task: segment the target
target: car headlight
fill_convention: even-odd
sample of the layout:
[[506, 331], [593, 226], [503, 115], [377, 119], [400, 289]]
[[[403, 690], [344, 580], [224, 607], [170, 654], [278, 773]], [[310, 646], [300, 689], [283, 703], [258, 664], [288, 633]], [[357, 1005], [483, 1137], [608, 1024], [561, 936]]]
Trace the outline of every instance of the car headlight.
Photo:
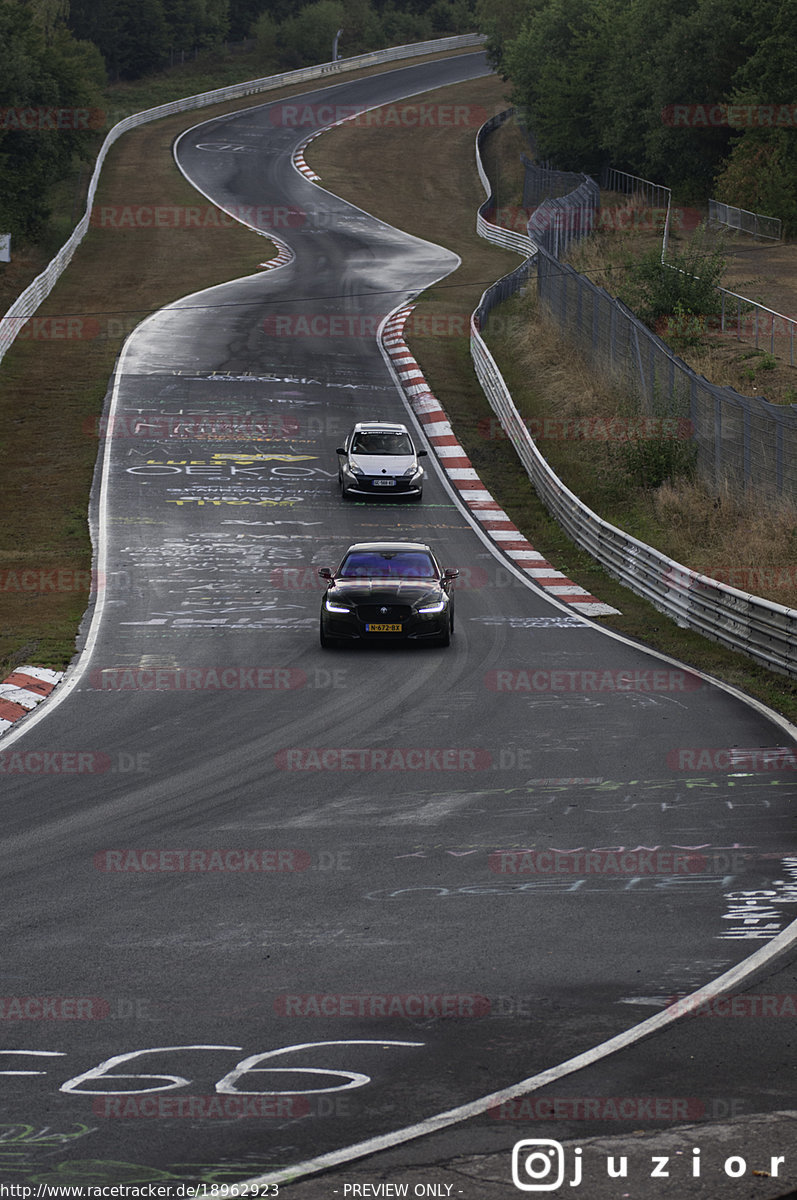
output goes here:
[[350, 606], [342, 604], [339, 602], [327, 597], [324, 603], [325, 610], [331, 613], [346, 614], [351, 612]]
[[408, 479], [416, 477], [420, 477], [423, 473], [423, 469], [418, 464], [410, 467], [403, 473], [402, 478]]
[[348, 461], [347, 466], [348, 470], [355, 476], [362, 477], [365, 473], [360, 467]]
[[440, 601], [436, 601], [425, 604], [417, 609], [419, 614], [436, 614], [441, 612], [445, 609], [446, 603], [445, 599], [441, 597]]

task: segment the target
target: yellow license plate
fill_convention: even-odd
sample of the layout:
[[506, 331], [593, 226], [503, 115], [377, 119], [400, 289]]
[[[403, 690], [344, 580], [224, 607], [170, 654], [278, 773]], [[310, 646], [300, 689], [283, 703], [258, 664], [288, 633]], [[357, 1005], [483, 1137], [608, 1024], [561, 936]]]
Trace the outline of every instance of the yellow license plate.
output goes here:
[[371, 623], [366, 625], [366, 632], [383, 633], [400, 633], [402, 630], [402, 624], [375, 624]]

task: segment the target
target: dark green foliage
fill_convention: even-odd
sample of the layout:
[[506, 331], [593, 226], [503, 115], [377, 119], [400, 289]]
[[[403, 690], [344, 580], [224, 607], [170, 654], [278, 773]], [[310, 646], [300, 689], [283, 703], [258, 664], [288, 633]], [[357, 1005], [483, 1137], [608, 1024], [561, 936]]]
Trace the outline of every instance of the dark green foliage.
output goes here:
[[716, 199], [759, 214], [779, 217], [784, 225], [783, 234], [793, 236], [797, 231], [797, 148], [794, 129], [780, 128], [765, 130], [752, 128], [745, 131], [737, 141], [717, 177], [714, 192]]
[[626, 274], [618, 297], [650, 327], [666, 334], [669, 327], [688, 339], [694, 331], [703, 327], [721, 310], [721, 295], [716, 291], [721, 282], [725, 267], [724, 251], [721, 245], [711, 243], [706, 232], [702, 228], [682, 251], [670, 250], [663, 264], [659, 250], [654, 250], [637, 258], [630, 258], [626, 264]]
[[[797, 5], [765, 0], [752, 8], [743, 0], [672, 0], [666, 7], [652, 0], [478, 0], [491, 58], [513, 85], [513, 100], [526, 111], [528, 126], [534, 131], [539, 159], [559, 167], [597, 174], [604, 163], [670, 185], [686, 198], [705, 199], [714, 193], [716, 175], [722, 173], [724, 200], [778, 217], [797, 230], [797, 158], [794, 119], [789, 128], [749, 128], [742, 134], [721, 117], [723, 104], [794, 105], [797, 94]], [[674, 122], [674, 105], [690, 116]], [[699, 111], [715, 113], [713, 118], [700, 121]]]
[[633, 483], [647, 489], [656, 489], [666, 482], [694, 476], [696, 464], [696, 444], [691, 440], [663, 434], [653, 437], [630, 438], [616, 448], [615, 457]]
[[[259, 42], [258, 55], [263, 64], [274, 63], [276, 69], [288, 69], [330, 60], [334, 35], [342, 28], [339, 50], [340, 57], [349, 57], [375, 48], [475, 30], [474, 0], [311, 0], [298, 5], [292, 0], [71, 0], [68, 22], [74, 36], [92, 41], [101, 51], [111, 80], [134, 79], [160, 70], [189, 55], [218, 46], [227, 39], [238, 40], [253, 37]], [[62, 5], [66, 0], [37, 0], [40, 5]]]
[[281, 25], [278, 34], [278, 43], [284, 68], [288, 70], [331, 60], [333, 43], [337, 31], [344, 27], [344, 8], [340, 0], [316, 0], [312, 4], [305, 6]]
[[[90, 133], [75, 110], [90, 110], [99, 104], [99, 88], [105, 71], [94, 47], [76, 41], [59, 21], [52, 8], [42, 5], [43, 24], [39, 23], [35, 10], [8, 0], [0, 0], [0, 43], [4, 49], [0, 61], [0, 179], [0, 231], [22, 237], [40, 236], [49, 214], [47, 195], [50, 186], [67, 175], [75, 155], [85, 152]], [[55, 113], [63, 125], [50, 127]]]
[[[108, 81], [125, 81], [160, 72], [187, 56], [215, 50], [231, 35], [255, 37], [258, 63], [264, 74], [331, 60], [335, 35], [341, 30], [338, 54], [344, 59], [373, 49], [474, 30], [473, 0], [318, 0], [298, 6], [289, 0], [0, 0], [0, 232], [34, 241], [44, 236], [53, 186], [76, 171], [78, 157], [88, 157], [96, 149], [97, 131], [104, 127], [102, 93]], [[69, 111], [91, 110], [88, 120], [48, 130], [24, 128], [17, 114], [25, 110]]]
[[215, 46], [227, 38], [230, 26], [229, 0], [71, 0], [69, 26], [76, 36], [92, 40], [103, 55], [111, 79], [134, 79], [168, 66], [176, 53], [192, 53]]

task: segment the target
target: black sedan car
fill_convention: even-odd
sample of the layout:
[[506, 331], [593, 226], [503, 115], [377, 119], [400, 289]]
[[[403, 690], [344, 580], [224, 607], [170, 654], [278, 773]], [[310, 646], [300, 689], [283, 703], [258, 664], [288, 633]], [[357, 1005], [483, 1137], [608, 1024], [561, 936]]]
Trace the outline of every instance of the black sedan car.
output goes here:
[[321, 568], [318, 573], [328, 583], [321, 607], [320, 630], [321, 645], [326, 648], [351, 642], [425, 641], [442, 646], [449, 645], [454, 626], [454, 602], [450, 592], [451, 582], [459, 574], [456, 569], [442, 570], [430, 548], [423, 543], [376, 542], [352, 544], [334, 574], [329, 568]]

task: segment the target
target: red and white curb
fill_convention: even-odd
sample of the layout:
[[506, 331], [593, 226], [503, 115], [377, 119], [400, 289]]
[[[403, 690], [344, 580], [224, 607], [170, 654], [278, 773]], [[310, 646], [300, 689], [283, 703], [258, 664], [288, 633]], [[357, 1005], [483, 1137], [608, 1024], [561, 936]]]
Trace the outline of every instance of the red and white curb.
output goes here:
[[479, 520], [485, 532], [503, 553], [538, 586], [588, 616], [616, 614], [619, 610], [599, 600], [553, 567], [526, 539], [484, 486], [459, 442], [441, 405], [429, 389], [422, 372], [403, 338], [403, 327], [414, 306], [409, 306], [396, 311], [384, 325], [382, 341], [414, 412], [445, 473], [474, 517]]
[[294, 152], [292, 160], [294, 166], [299, 173], [312, 182], [318, 182], [321, 177], [310, 168], [307, 164], [304, 157], [304, 150], [309, 143], [314, 137], [310, 137], [298, 147]]
[[59, 672], [35, 666], [21, 666], [0, 684], [0, 735], [18, 720], [34, 708], [51, 693], [63, 676], [63, 672]]
[[275, 269], [293, 261], [295, 255], [290, 247], [272, 234], [268, 234], [269, 238], [277, 247], [278, 253], [275, 258], [259, 264], [260, 268], [266, 270]]
[[362, 112], [356, 112], [313, 131], [295, 149], [292, 156], [292, 164], [299, 173], [312, 182], [319, 182], [321, 177], [308, 166], [304, 157], [304, 152], [309, 144], [318, 137], [341, 125], [356, 119], [361, 116]]

